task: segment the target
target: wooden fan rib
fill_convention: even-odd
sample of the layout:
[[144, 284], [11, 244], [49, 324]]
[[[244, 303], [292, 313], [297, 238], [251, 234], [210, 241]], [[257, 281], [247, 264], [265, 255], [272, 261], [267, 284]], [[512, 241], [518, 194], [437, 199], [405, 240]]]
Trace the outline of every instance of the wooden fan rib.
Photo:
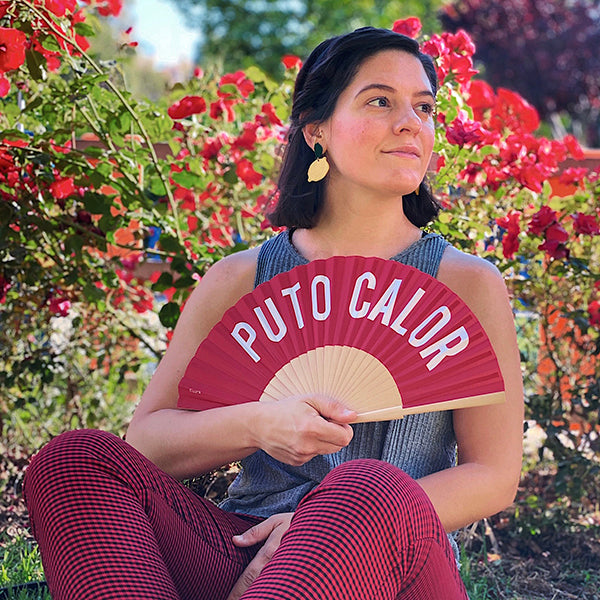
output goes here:
[[494, 392], [496, 393], [484, 394], [436, 403], [435, 405], [425, 405], [414, 407], [391, 408], [360, 413], [355, 423], [398, 419], [402, 418], [406, 415], [445, 410], [450, 410], [502, 403], [506, 401], [505, 392]]

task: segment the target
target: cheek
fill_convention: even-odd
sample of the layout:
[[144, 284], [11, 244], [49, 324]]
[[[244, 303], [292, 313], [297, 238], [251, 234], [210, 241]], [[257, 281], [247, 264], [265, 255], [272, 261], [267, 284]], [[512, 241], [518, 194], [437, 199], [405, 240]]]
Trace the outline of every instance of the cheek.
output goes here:
[[427, 148], [432, 149], [434, 145], [435, 141], [435, 126], [432, 124], [424, 124], [422, 132], [423, 142]]
[[374, 128], [364, 121], [355, 118], [352, 122], [341, 122], [335, 123], [331, 144], [331, 152], [338, 156], [342, 156], [347, 160], [361, 160], [361, 150], [362, 152], [376, 143], [377, 136]]

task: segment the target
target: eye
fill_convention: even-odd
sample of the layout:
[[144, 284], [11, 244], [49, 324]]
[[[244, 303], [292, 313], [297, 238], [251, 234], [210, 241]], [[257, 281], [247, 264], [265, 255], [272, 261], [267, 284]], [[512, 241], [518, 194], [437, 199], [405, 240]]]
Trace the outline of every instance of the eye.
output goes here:
[[378, 97], [371, 100], [367, 103], [368, 105], [383, 108], [388, 107], [390, 106], [390, 102], [387, 98], [382, 96], [383, 97]]
[[435, 112], [435, 105], [431, 103], [423, 103], [418, 105], [417, 110], [428, 116], [432, 116]]

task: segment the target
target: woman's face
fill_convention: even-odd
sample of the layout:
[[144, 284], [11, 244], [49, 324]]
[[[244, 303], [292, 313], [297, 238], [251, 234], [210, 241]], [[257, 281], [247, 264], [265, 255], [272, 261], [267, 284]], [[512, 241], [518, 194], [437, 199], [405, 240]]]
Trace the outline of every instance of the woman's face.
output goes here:
[[434, 117], [435, 100], [430, 82], [418, 58], [403, 51], [384, 50], [365, 60], [351, 83], [340, 95], [333, 114], [321, 127], [325, 149], [331, 168], [328, 184], [328, 192], [338, 190], [343, 193], [370, 192], [395, 196], [408, 194], [416, 189], [422, 180], [429, 165], [434, 143]]

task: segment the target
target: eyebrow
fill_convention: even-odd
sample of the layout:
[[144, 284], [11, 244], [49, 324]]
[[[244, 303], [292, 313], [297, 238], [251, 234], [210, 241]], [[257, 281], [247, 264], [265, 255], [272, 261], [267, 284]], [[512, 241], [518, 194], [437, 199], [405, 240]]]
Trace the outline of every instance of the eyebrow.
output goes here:
[[[367, 85], [360, 90], [356, 95], [357, 97], [363, 93], [367, 91], [374, 90], [386, 91], [387, 92], [394, 93], [397, 91], [394, 87], [384, 84], [377, 83], [373, 83]], [[435, 100], [434, 94], [429, 90], [423, 90], [414, 94], [414, 96], [419, 97], [429, 97]]]

